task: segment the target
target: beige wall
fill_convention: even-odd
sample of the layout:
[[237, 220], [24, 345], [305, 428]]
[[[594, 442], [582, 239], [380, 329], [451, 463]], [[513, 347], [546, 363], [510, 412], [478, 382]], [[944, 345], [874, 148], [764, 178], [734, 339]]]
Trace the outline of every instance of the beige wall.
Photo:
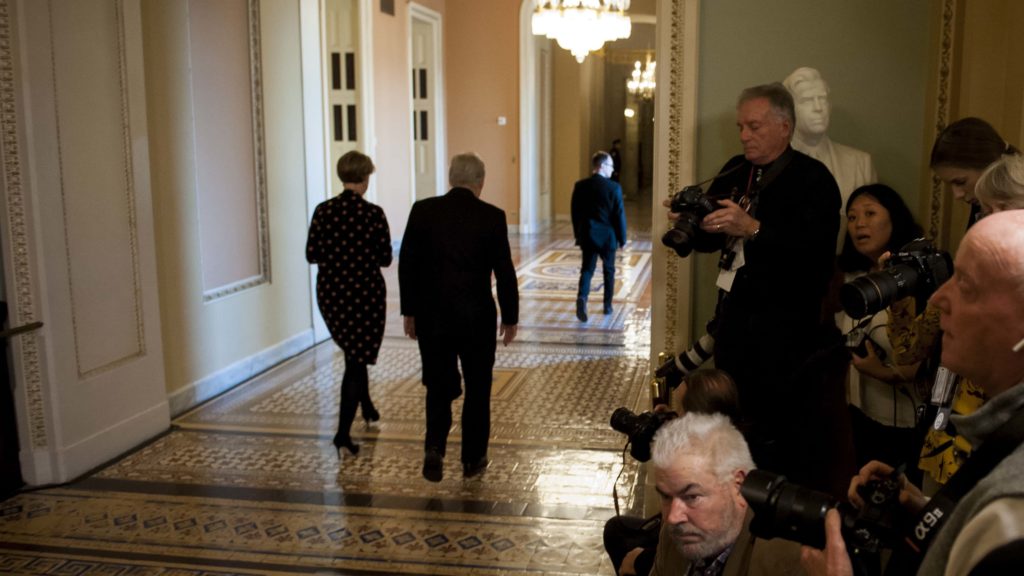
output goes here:
[[613, 132], [622, 137], [619, 125], [610, 127], [606, 121], [609, 114], [605, 96], [606, 92], [615, 88], [606, 86], [606, 60], [599, 54], [589, 54], [583, 63], [578, 63], [571, 53], [552, 43], [553, 55], [553, 122], [552, 133], [553, 163], [553, 206], [556, 220], [569, 220], [572, 189], [576, 181], [591, 174], [590, 159], [594, 151], [609, 150]]
[[553, 210], [556, 219], [569, 220], [571, 194], [574, 182], [582, 177], [584, 166], [580, 163], [584, 147], [581, 139], [582, 133], [583, 116], [580, 111], [581, 78], [579, 65], [569, 52], [554, 45], [552, 46], [553, 76], [552, 179]]
[[[445, 53], [448, 141], [448, 156], [467, 151], [474, 151], [482, 157], [487, 166], [487, 178], [482, 198], [506, 211], [509, 225], [519, 222], [519, 135], [518, 131], [519, 115], [519, 0], [446, 0]], [[498, 116], [506, 117], [506, 125], [498, 125]]]
[[[267, 196], [269, 223], [271, 282], [209, 302], [204, 302], [197, 213], [196, 167], [192, 101], [190, 90], [187, 3], [183, 0], [144, 0], [143, 5], [143, 27], [159, 285], [167, 388], [170, 395], [189, 395], [196, 383], [302, 335], [310, 330], [311, 308], [308, 268], [304, 258], [306, 219], [298, 11], [298, 0], [277, 0], [261, 2], [263, 97], [265, 125]], [[194, 59], [215, 55], [191, 55]]]

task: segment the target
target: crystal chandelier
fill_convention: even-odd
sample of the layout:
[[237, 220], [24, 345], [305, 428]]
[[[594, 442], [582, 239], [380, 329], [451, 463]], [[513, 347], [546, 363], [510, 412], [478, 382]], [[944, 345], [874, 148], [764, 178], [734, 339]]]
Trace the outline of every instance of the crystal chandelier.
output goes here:
[[570, 51], [581, 64], [589, 52], [599, 50], [605, 42], [628, 38], [631, 32], [631, 20], [624, 12], [629, 8], [630, 0], [536, 0], [536, 8], [532, 17], [532, 29], [534, 35], [543, 35], [556, 40], [560, 47]]
[[631, 77], [627, 82], [627, 89], [630, 94], [637, 96], [643, 99], [648, 100], [653, 98], [656, 85], [655, 74], [656, 66], [656, 62], [651, 60], [649, 56], [646, 62], [642, 69], [640, 60], [635, 62]]

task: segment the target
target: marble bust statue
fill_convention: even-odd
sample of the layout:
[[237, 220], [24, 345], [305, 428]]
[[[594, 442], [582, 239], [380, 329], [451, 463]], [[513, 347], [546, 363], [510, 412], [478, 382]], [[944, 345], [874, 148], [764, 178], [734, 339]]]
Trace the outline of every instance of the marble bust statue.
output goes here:
[[824, 163], [829, 169], [836, 180], [842, 196], [841, 223], [837, 246], [837, 254], [841, 249], [846, 232], [845, 205], [852, 191], [863, 185], [877, 182], [877, 175], [870, 155], [864, 151], [834, 142], [827, 135], [831, 109], [828, 85], [816, 69], [802, 66], [794, 71], [782, 82], [793, 96], [796, 115], [796, 125], [791, 142], [792, 147]]

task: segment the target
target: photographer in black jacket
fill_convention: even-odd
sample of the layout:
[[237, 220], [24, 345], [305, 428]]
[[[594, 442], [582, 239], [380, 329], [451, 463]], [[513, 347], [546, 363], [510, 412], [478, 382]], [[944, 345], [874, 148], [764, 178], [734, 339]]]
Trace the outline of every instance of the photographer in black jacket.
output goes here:
[[[692, 249], [702, 252], [720, 251], [719, 300], [712, 329], [715, 366], [731, 375], [738, 386], [747, 439], [758, 465], [804, 483], [813, 477], [807, 461], [820, 456], [807, 454], [801, 439], [818, 432], [806, 426], [809, 405], [819, 405], [812, 396], [820, 387], [808, 382], [808, 363], [823, 341], [822, 303], [833, 271], [835, 239], [839, 229], [840, 194], [836, 182], [824, 164], [790, 148], [789, 143], [795, 122], [792, 96], [781, 83], [776, 83], [744, 89], [738, 100], [736, 117], [743, 154], [728, 160], [706, 193], [711, 211], [699, 219], [699, 227], [679, 237], [692, 239]], [[669, 212], [677, 228], [695, 219], [690, 214]]]

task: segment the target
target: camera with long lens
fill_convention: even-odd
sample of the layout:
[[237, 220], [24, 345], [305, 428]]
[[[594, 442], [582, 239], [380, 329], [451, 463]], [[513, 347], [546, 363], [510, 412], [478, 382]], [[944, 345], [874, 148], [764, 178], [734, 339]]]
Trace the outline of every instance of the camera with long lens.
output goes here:
[[670, 355], [666, 353], [659, 354], [659, 365], [655, 370], [655, 378], [664, 384], [666, 391], [671, 391], [678, 387], [686, 376], [697, 369], [705, 362], [712, 357], [714, 348], [714, 338], [709, 334], [705, 333], [687, 349], [676, 355]]
[[624, 407], [620, 407], [613, 412], [609, 423], [613, 429], [626, 435], [630, 444], [630, 453], [632, 457], [641, 462], [647, 462], [651, 456], [651, 443], [655, 434], [661, 425], [677, 416], [675, 412], [644, 412], [637, 414]]
[[931, 294], [952, 275], [952, 260], [949, 253], [937, 250], [928, 240], [922, 238], [910, 242], [890, 257], [883, 270], [862, 276], [843, 285], [840, 289], [840, 302], [845, 312], [852, 318], [859, 318], [876, 313], [896, 301], [909, 296], [915, 296], [919, 314]]
[[673, 249], [679, 256], [684, 258], [692, 252], [694, 241], [698, 232], [699, 226], [703, 218], [718, 208], [713, 200], [704, 194], [701, 186], [687, 186], [672, 196], [670, 210], [675, 213], [679, 213], [679, 217], [668, 231], [662, 236], [662, 243], [666, 246]]
[[858, 487], [858, 492], [864, 500], [864, 507], [859, 510], [846, 503], [837, 503], [833, 497], [788, 482], [784, 476], [763, 470], [751, 470], [741, 486], [741, 493], [755, 515], [750, 524], [750, 532], [757, 537], [767, 539], [778, 537], [822, 549], [825, 544], [825, 516], [828, 509], [835, 507], [840, 513], [843, 538], [851, 555], [877, 555], [882, 548], [893, 548], [899, 544], [902, 526], [900, 521], [903, 510], [898, 500], [899, 492], [898, 471], [888, 478], [871, 481]]

